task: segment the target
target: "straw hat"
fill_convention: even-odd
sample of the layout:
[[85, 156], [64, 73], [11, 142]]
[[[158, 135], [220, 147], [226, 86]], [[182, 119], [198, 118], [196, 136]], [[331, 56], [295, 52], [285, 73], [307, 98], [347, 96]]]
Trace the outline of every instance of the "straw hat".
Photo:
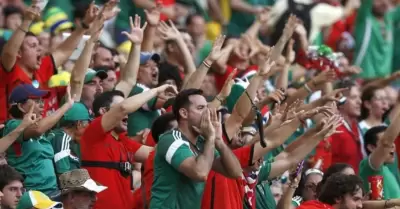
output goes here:
[[85, 169], [77, 169], [64, 173], [59, 176], [59, 180], [61, 192], [63, 194], [73, 191], [79, 190], [80, 191], [86, 191], [99, 193], [107, 189], [107, 187], [100, 184], [91, 179], [87, 170]]

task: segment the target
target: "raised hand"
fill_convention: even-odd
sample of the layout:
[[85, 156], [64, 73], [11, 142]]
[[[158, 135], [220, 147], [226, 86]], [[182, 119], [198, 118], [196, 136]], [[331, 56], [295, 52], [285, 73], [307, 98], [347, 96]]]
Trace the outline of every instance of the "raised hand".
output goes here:
[[264, 7], [259, 13], [257, 17], [259, 22], [262, 24], [265, 24], [267, 22], [270, 15], [270, 13], [271, 7]]
[[326, 70], [325, 70], [318, 75], [314, 78], [313, 77], [313, 82], [315, 85], [319, 85], [323, 84], [327, 82], [333, 82], [337, 78], [336, 73], [334, 70], [327, 67]]
[[39, 7], [38, 4], [39, 3], [38, 0], [33, 0], [31, 5], [24, 10], [24, 19], [32, 21], [38, 19], [39, 19], [40, 15], [41, 12]]
[[203, 111], [203, 114], [201, 118], [200, 127], [197, 127], [193, 126], [193, 128], [196, 132], [204, 137], [205, 137], [206, 140], [214, 140], [216, 135], [216, 132], [211, 120], [211, 110], [209, 109], [207, 109]]
[[286, 53], [285, 55], [286, 63], [291, 64], [295, 59], [295, 52], [293, 48], [294, 42], [296, 42], [292, 39], [290, 39], [286, 48]]
[[158, 89], [156, 89], [158, 94], [174, 94], [174, 95], [178, 94], [178, 92], [175, 86], [169, 84], [165, 84], [163, 85], [156, 88]]
[[213, 62], [219, 59], [226, 51], [222, 50], [221, 49], [223, 44], [225, 40], [225, 35], [221, 35], [214, 41], [212, 49], [210, 53], [207, 58], [208, 59]]
[[259, 43], [257, 42], [260, 40], [252, 38], [247, 34], [243, 34], [245, 35], [242, 35], [243, 42], [249, 46], [250, 50], [248, 57], [250, 58], [252, 57], [261, 51], [261, 47]]
[[160, 17], [162, 6], [162, 4], [158, 2], [156, 3], [156, 7], [152, 8], [149, 10], [144, 10], [146, 17], [146, 19], [149, 25], [152, 26], [156, 26], [158, 25], [160, 21]]
[[161, 37], [162, 39], [167, 40], [173, 40], [175, 41], [181, 38], [181, 34], [177, 28], [176, 28], [174, 24], [170, 19], [169, 22], [170, 26], [169, 26], [164, 22], [160, 22], [160, 24], [158, 28], [159, 33], [160, 31]]
[[265, 98], [265, 103], [274, 103], [281, 104], [281, 103], [285, 98], [285, 94], [284, 90], [278, 89], [273, 92], [267, 95], [266, 100]]
[[295, 15], [290, 15], [290, 16], [287, 23], [286, 24], [282, 35], [286, 41], [285, 40], [285, 44], [292, 36], [295, 30], [298, 25], [299, 21]]
[[342, 73], [348, 76], [355, 75], [356, 75], [360, 74], [362, 70], [361, 69], [360, 67], [356, 66], [349, 66], [344, 68]]
[[236, 74], [237, 70], [236, 67], [229, 75], [224, 84], [219, 94], [219, 96], [223, 97], [224, 98], [228, 97], [230, 95], [232, 87], [234, 84], [235, 83], [233, 78]]
[[264, 78], [268, 78], [270, 76], [270, 72], [272, 67], [275, 66], [275, 60], [274, 62], [271, 58], [271, 53], [273, 50], [273, 46], [267, 56], [268, 57], [267, 59], [257, 72], [258, 75], [264, 77]]
[[222, 118], [221, 113], [217, 113], [216, 109], [210, 109], [210, 116], [211, 122], [215, 130], [215, 135], [217, 140], [223, 140], [222, 127]]
[[349, 89], [347, 88], [339, 88], [341, 89], [336, 89], [329, 93], [325, 95], [321, 98], [324, 102], [324, 103], [329, 102], [340, 102], [340, 100], [343, 96], [342, 92], [343, 92]]
[[342, 124], [343, 120], [339, 115], [333, 115], [332, 117], [326, 118], [319, 123], [316, 128], [317, 130], [316, 136], [322, 138], [320, 139], [324, 139], [327, 138], [336, 133], [340, 133], [340, 131], [335, 130]]
[[85, 15], [82, 21], [82, 24], [86, 27], [91, 27], [93, 22], [94, 22], [97, 16], [99, 10], [97, 6], [96, 6], [94, 1], [92, 1], [89, 6], [89, 7], [86, 11]]
[[66, 103], [64, 104], [69, 105], [70, 109], [72, 107], [75, 102], [76, 95], [75, 94], [71, 96], [71, 86], [69, 85], [68, 84], [65, 96], [66, 98]]
[[135, 20], [134, 22], [131, 16], [130, 19], [130, 25], [131, 29], [130, 33], [129, 33], [125, 31], [121, 32], [134, 44], [141, 44], [143, 40], [143, 32], [145, 29], [147, 25], [147, 21], [142, 28], [141, 25], [141, 20], [140, 16], [136, 15], [135, 16]]
[[99, 15], [101, 15], [103, 16], [105, 21], [109, 20], [116, 16], [120, 11], [120, 10], [117, 6], [119, 2], [120, 1], [114, 0], [109, 0], [103, 7], [101, 10]]
[[33, 106], [32, 104], [28, 112], [28, 113], [25, 114], [21, 123], [21, 126], [24, 128], [28, 127], [36, 123], [37, 123], [37, 122], [40, 118], [41, 117], [37, 117], [35, 113], [33, 113], [34, 108], [34, 104]]

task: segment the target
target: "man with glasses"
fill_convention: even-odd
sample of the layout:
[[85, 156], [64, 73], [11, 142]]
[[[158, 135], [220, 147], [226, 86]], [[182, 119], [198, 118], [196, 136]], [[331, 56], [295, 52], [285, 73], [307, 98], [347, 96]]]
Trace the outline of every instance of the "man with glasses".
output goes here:
[[0, 193], [3, 193], [3, 197], [1, 199], [1, 206], [0, 208], [5, 209], [14, 209], [16, 208], [19, 201], [25, 190], [23, 187], [23, 179], [22, 175], [15, 170], [15, 169], [8, 165], [1, 165], [0, 168]]
[[89, 111], [83, 103], [75, 103], [72, 108], [65, 113], [61, 120], [59, 124], [60, 128], [52, 131], [49, 135], [49, 141], [51, 141], [54, 151], [54, 158], [56, 174], [59, 175], [63, 173], [71, 170], [80, 168], [80, 147], [79, 142], [82, 135], [85, 129], [89, 123], [90, 119]]

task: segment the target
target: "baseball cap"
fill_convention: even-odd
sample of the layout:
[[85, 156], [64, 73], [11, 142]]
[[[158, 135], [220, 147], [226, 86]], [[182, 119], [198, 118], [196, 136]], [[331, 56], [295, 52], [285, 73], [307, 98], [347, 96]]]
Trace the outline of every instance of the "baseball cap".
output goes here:
[[108, 74], [104, 71], [102, 70], [96, 71], [90, 68], [89, 68], [85, 75], [84, 82], [86, 84], [92, 81], [94, 77], [98, 77], [102, 80], [108, 77]]
[[75, 102], [71, 108], [65, 113], [61, 119], [61, 120], [66, 121], [83, 121], [92, 119], [90, 117], [90, 116], [88, 108], [82, 103], [80, 102]]
[[107, 189], [107, 187], [100, 184], [100, 183], [96, 182], [92, 179], [91, 178], [87, 170], [85, 169], [75, 169], [64, 173], [59, 176], [60, 187], [62, 191], [63, 192], [60, 193], [65, 194], [71, 191], [77, 191], [75, 190], [83, 191], [87, 191], [92, 192], [99, 193]]
[[62, 203], [53, 201], [47, 196], [41, 192], [39, 191], [28, 191], [23, 194], [17, 206], [17, 209], [30, 209], [34, 207], [34, 208], [41, 209], [62, 208]]
[[142, 65], [146, 63], [147, 61], [151, 59], [157, 63], [161, 60], [161, 56], [160, 55], [156, 53], [146, 52], [141, 52], [140, 55], [140, 65]]
[[48, 91], [39, 89], [30, 84], [21, 84], [19, 85], [13, 89], [9, 97], [9, 104], [12, 104], [19, 103], [31, 98], [31, 99], [44, 98], [48, 97], [50, 94], [50, 92]]

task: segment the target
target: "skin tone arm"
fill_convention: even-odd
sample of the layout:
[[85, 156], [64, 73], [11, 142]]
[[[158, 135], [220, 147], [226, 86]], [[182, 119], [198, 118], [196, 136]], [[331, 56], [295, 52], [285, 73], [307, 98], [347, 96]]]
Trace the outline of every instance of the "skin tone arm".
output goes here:
[[382, 87], [382, 88], [387, 86], [391, 83], [399, 79], [400, 77], [400, 71], [398, 71], [394, 73], [393, 74], [386, 78], [379, 78], [365, 84], [362, 88], [362, 90], [364, 90], [369, 87], [372, 86], [377, 86]]
[[[169, 24], [172, 26], [168, 26], [165, 22], [161, 22], [159, 30], [164, 40], [171, 40], [175, 41], [178, 46], [178, 47], [182, 54], [185, 61], [184, 66], [185, 72], [184, 70], [185, 77], [184, 75], [183, 88], [181, 89], [185, 89], [185, 86], [187, 86], [190, 79], [192, 75], [198, 75], [194, 73], [196, 71], [196, 67], [192, 56], [181, 34], [175, 26], [171, 20], [169, 20]], [[196, 77], [202, 82], [204, 78]], [[195, 88], [200, 88], [200, 84], [198, 87], [192, 87]]]
[[38, 2], [37, 0], [34, 0], [31, 6], [25, 9], [24, 14], [24, 19], [20, 27], [15, 31], [13, 33], [9, 41], [7, 41], [5, 45], [1, 54], [1, 63], [6, 71], [10, 72], [14, 66], [17, 60], [17, 56], [26, 34], [25, 32], [29, 30], [29, 26], [33, 21], [34, 20], [40, 16], [40, 10], [37, 6]]
[[[399, 109], [397, 109], [396, 116], [394, 120], [385, 131], [381, 137], [379, 136], [378, 135], [379, 139], [376, 147], [372, 152], [369, 159], [370, 163], [373, 168], [378, 169], [382, 166], [385, 160], [393, 148], [393, 144], [400, 132], [400, 113]], [[399, 107], [400, 104], [395, 105]]]
[[209, 108], [213, 108], [218, 109], [229, 95], [230, 95], [231, 89], [234, 83], [233, 77], [236, 73], [236, 68], [235, 70], [231, 72], [224, 84], [224, 85], [219, 93], [213, 100], [213, 101], [208, 104]]
[[148, 101], [154, 97], [158, 95], [167, 90], [176, 90], [172, 86], [168, 85], [164, 85], [157, 88], [154, 88], [148, 91], [132, 96], [117, 104], [112, 106], [109, 111], [104, 114], [101, 122], [103, 130], [106, 132], [110, 131], [115, 128], [126, 115], [136, 111]]
[[144, 31], [144, 39], [141, 47], [141, 51], [148, 52], [154, 51], [153, 50], [154, 42], [154, 38], [156, 33], [157, 27], [160, 21], [160, 12], [162, 8], [162, 6], [160, 3], [156, 3], [156, 7], [152, 8], [148, 10], [144, 10], [146, 16], [146, 20], [148, 24], [145, 30]]
[[183, 87], [182, 90], [186, 89], [195, 88], [200, 88], [201, 85], [204, 80], [211, 65], [222, 56], [222, 52], [221, 48], [223, 43], [225, 39], [225, 36], [220, 36], [214, 41], [212, 49], [210, 53], [200, 66], [195, 72], [191, 74], [186, 83]]
[[141, 19], [139, 15], [135, 15], [135, 22], [130, 16], [130, 20], [131, 32], [122, 32], [132, 43], [131, 51], [130, 51], [127, 62], [124, 68], [121, 72], [121, 79], [116, 86], [116, 90], [123, 92], [126, 98], [130, 93], [137, 80], [137, 75], [140, 63], [140, 55], [141, 45], [143, 38], [143, 32], [147, 26], [146, 22], [142, 28], [140, 26]]
[[38, 137], [45, 133], [56, 125], [65, 113], [66, 112], [72, 107], [75, 101], [74, 97], [71, 97], [70, 90], [71, 92], [71, 89], [69, 85], [67, 88], [66, 98], [66, 102], [64, 105], [51, 115], [39, 120], [37, 123], [31, 125], [25, 129], [23, 136], [24, 136], [24, 140], [27, 140], [34, 137]]
[[368, 209], [385, 208], [392, 208], [399, 207], [400, 205], [400, 199], [391, 199], [387, 200], [380, 200], [368, 201], [370, 200], [363, 201], [363, 209]]
[[294, 53], [293, 49], [294, 41], [295, 40], [291, 39], [288, 44], [286, 50], [287, 48], [286, 54], [285, 65], [279, 75], [276, 79], [276, 88], [279, 89], [286, 90], [288, 86], [289, 71], [289, 67], [290, 67], [292, 61], [291, 58], [292, 57]]
[[201, 134], [205, 139], [205, 143], [203, 153], [198, 153], [197, 157], [193, 156], [186, 159], [181, 163], [178, 169], [181, 173], [194, 180], [201, 181], [206, 181], [208, 175], [213, 165], [214, 159], [215, 139], [216, 133], [211, 121], [211, 114], [209, 109], [205, 110], [201, 119], [201, 122], [199, 130]]
[[283, 194], [277, 205], [277, 209], [294, 209], [294, 207], [292, 204], [292, 198], [296, 190], [301, 179], [301, 175], [298, 175], [294, 178], [293, 179], [291, 175], [290, 177], [290, 181], [289, 185], [287, 189]]
[[24, 117], [21, 123], [18, 127], [8, 134], [0, 139], [0, 153], [2, 153], [6, 151], [24, 131], [25, 129], [38, 121], [38, 119], [34, 113], [33, 115], [33, 112], [34, 106], [32, 105], [29, 111]]

